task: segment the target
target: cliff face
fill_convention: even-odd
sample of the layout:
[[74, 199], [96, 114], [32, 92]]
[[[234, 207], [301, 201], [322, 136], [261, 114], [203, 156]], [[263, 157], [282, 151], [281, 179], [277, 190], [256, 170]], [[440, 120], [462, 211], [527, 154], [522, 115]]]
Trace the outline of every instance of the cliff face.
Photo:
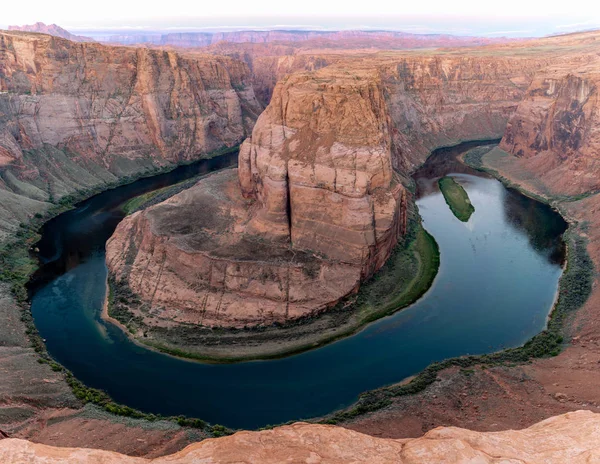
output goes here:
[[308, 74], [294, 75], [280, 84], [267, 110], [261, 115], [251, 138], [245, 141], [240, 151], [238, 172], [219, 173], [201, 181], [193, 188], [159, 205], [125, 219], [107, 244], [107, 260], [109, 268], [118, 281], [125, 282], [150, 308], [137, 310], [146, 324], [161, 325], [188, 323], [207, 325], [240, 326], [282, 322], [322, 311], [358, 289], [360, 282], [382, 266], [405, 229], [408, 195], [391, 166], [390, 138], [385, 104], [377, 72], [348, 75], [339, 75], [332, 86]]
[[239, 432], [232, 436], [207, 440], [190, 446], [175, 454], [151, 460], [126, 456], [108, 451], [53, 447], [15, 439], [0, 440], [0, 457], [5, 464], [19, 464], [25, 462], [33, 464], [56, 464], [66, 462], [116, 464], [157, 464], [228, 463], [263, 464], [287, 462], [302, 463], [365, 463], [414, 464], [447, 462], [452, 463], [523, 463], [574, 464], [596, 462], [600, 457], [600, 419], [598, 415], [587, 411], [580, 411], [550, 418], [525, 430], [481, 433], [453, 427], [439, 427], [416, 439], [386, 439], [373, 437], [339, 427], [299, 423], [260, 432]]
[[89, 188], [158, 167], [199, 158], [212, 151], [239, 143], [250, 131], [262, 107], [257, 101], [252, 88], [250, 71], [244, 63], [233, 59], [208, 55], [185, 58], [173, 52], [104, 46], [97, 44], [80, 44], [53, 37], [16, 32], [0, 34], [0, 169], [2, 173], [1, 190], [38, 201], [56, 198], [80, 188]]
[[253, 216], [250, 227], [258, 233], [290, 241], [294, 249], [307, 250], [362, 267], [363, 276], [368, 276], [382, 265], [405, 226], [406, 193], [392, 169], [389, 119], [378, 72], [355, 72], [350, 75], [325, 70], [313, 74], [295, 74], [280, 83], [268, 108], [259, 119], [251, 137], [241, 146], [239, 166], [240, 183], [244, 197], [258, 200], [260, 208]]
[[510, 120], [500, 147], [506, 151], [522, 159], [522, 165], [539, 177], [557, 193], [576, 194], [600, 189], [600, 181], [598, 175], [600, 168], [600, 103], [598, 91], [600, 82], [600, 62], [597, 58], [584, 65], [574, 68], [563, 66], [551, 68], [537, 76], [530, 85], [526, 95]]
[[423, 161], [429, 152], [437, 147], [451, 145], [467, 140], [501, 138], [508, 120], [517, 107], [535, 73], [550, 62], [546, 57], [533, 57], [473, 56], [465, 53], [463, 57], [443, 55], [420, 57], [410, 57], [382, 63], [382, 77], [386, 93], [390, 117], [393, 122], [392, 138], [394, 167], [400, 171], [408, 171]]

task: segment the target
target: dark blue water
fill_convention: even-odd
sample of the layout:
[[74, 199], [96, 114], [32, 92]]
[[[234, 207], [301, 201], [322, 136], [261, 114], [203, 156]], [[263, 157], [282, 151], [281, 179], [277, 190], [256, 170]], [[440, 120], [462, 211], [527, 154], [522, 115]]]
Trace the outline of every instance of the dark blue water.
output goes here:
[[[253, 428], [269, 424], [321, 415], [351, 404], [361, 392], [396, 382], [421, 370], [431, 362], [466, 354], [479, 354], [519, 345], [543, 329], [556, 292], [564, 254], [561, 236], [567, 226], [558, 215], [544, 205], [504, 188], [501, 184], [456, 162], [453, 157], [465, 149], [457, 148], [437, 151], [415, 176], [418, 186], [418, 205], [425, 227], [437, 240], [441, 253], [440, 271], [430, 291], [413, 306], [370, 325], [357, 335], [309, 352], [283, 359], [224, 365], [209, 365], [177, 359], [138, 347], [115, 328], [99, 319], [105, 293], [104, 244], [123, 215], [117, 205], [151, 186], [152, 179], [104, 193], [46, 224], [40, 246], [43, 262], [51, 261], [43, 269], [32, 296], [32, 309], [38, 329], [47, 342], [49, 352], [87, 385], [105, 390], [117, 401], [148, 412], [170, 415], [184, 414], [233, 427]], [[449, 173], [466, 188], [476, 211], [465, 224], [454, 217], [437, 188], [436, 178]], [[203, 163], [203, 169], [213, 169], [215, 161]], [[182, 179], [175, 173], [170, 181]]]

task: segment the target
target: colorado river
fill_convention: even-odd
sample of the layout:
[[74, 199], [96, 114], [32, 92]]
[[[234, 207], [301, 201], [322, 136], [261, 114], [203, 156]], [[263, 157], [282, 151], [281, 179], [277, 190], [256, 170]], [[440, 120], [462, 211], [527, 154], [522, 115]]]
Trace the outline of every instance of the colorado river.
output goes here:
[[[431, 289], [411, 307], [373, 323], [357, 334], [324, 347], [284, 359], [224, 365], [198, 363], [181, 360], [139, 347], [118, 329], [100, 319], [106, 288], [105, 244], [123, 215], [119, 205], [141, 193], [172, 184], [198, 173], [211, 171], [235, 163], [235, 155], [200, 162], [165, 175], [146, 179], [97, 195], [44, 225], [39, 246], [42, 267], [32, 288], [32, 310], [36, 324], [52, 356], [88, 386], [106, 390], [115, 401], [144, 411], [169, 415], [181, 414], [232, 427], [250, 428], [321, 415], [353, 403], [361, 392], [402, 380], [436, 361], [466, 354], [481, 354], [519, 345], [542, 330], [554, 299], [564, 260], [564, 247], [561, 237], [567, 224], [547, 206], [505, 188], [499, 181], [456, 162], [455, 156], [474, 144], [436, 151], [414, 177], [417, 183], [417, 203], [424, 225], [439, 244], [441, 259], [440, 270]], [[465, 224], [453, 216], [437, 186], [437, 178], [450, 175], [465, 188], [476, 211]]]

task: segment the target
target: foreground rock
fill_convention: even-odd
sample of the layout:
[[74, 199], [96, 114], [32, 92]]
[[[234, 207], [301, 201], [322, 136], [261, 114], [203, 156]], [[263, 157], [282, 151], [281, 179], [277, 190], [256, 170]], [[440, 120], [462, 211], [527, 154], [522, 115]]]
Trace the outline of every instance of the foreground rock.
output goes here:
[[260, 432], [239, 432], [232, 436], [207, 440], [190, 446], [175, 454], [152, 460], [130, 457], [111, 452], [87, 449], [55, 448], [14, 439], [0, 440], [0, 458], [4, 464], [18, 464], [26, 462], [33, 464], [56, 464], [66, 462], [116, 464], [170, 463], [174, 464], [211, 463], [234, 463], [261, 464], [289, 462], [300, 463], [385, 463], [410, 464], [457, 463], [523, 463], [574, 464], [595, 462], [600, 459], [600, 415], [582, 411], [551, 418], [524, 430], [481, 433], [458, 428], [438, 428], [417, 439], [380, 439], [338, 427], [300, 423]]

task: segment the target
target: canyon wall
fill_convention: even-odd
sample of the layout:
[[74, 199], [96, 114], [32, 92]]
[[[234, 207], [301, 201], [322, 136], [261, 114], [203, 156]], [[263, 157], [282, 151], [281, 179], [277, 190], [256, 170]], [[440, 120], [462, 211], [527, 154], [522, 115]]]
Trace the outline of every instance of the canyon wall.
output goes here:
[[226, 463], [263, 464], [288, 462], [342, 464], [350, 462], [375, 464], [472, 463], [484, 464], [501, 463], [515, 463], [580, 464], [596, 462], [600, 459], [600, 416], [588, 411], [577, 411], [548, 419], [523, 430], [510, 430], [499, 432], [477, 432], [455, 427], [441, 427], [430, 431], [420, 438], [402, 439], [377, 438], [335, 426], [297, 423], [259, 432], [239, 432], [231, 436], [207, 440], [194, 444], [175, 454], [153, 459], [130, 457], [113, 452], [88, 449], [60, 448], [14, 439], [0, 440], [0, 458], [4, 464], [57, 464], [66, 462], [116, 464], [159, 464]]
[[[184, 57], [172, 52], [77, 43], [49, 36], [16, 32], [2, 32], [0, 37], [0, 194], [9, 204], [24, 196], [24, 203], [48, 201], [79, 190], [117, 181], [122, 178], [200, 158], [216, 150], [238, 144], [250, 131], [262, 107], [254, 96], [250, 71], [245, 63], [227, 57], [207, 56]], [[0, 230], [10, 229], [20, 219], [11, 214], [0, 214]], [[37, 202], [31, 208], [44, 209]]]
[[452, 145], [468, 140], [501, 138], [508, 120], [523, 97], [533, 76], [550, 62], [548, 57], [513, 56], [507, 57], [493, 53], [477, 56], [466, 53], [460, 56], [452, 55], [438, 55], [419, 57], [406, 57], [381, 63], [381, 73], [390, 117], [393, 122], [392, 138], [394, 168], [401, 172], [409, 172], [424, 161], [427, 155], [435, 148]]
[[530, 85], [526, 94], [509, 122], [500, 147], [519, 158], [521, 166], [543, 180], [547, 187], [555, 193], [575, 195], [600, 189], [600, 117], [600, 99], [599, 95], [600, 73], [600, 61], [597, 56], [578, 66], [553, 66], [536, 76]]

